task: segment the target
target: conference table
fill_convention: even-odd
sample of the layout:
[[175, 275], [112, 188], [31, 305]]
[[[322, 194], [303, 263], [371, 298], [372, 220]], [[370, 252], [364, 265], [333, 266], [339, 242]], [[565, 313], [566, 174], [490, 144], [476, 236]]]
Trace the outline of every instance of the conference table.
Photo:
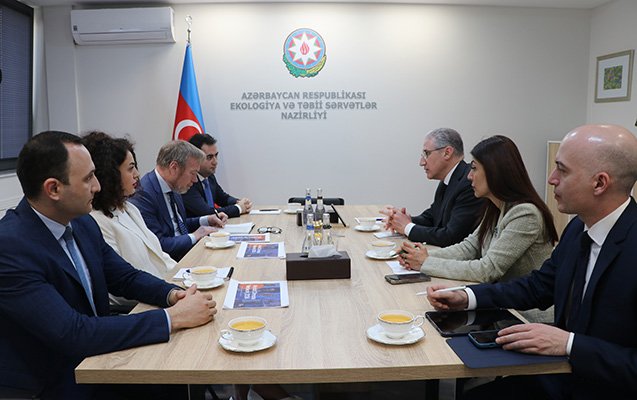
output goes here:
[[[424, 380], [432, 379], [571, 372], [567, 362], [496, 368], [472, 369], [466, 367], [427, 320], [423, 325], [425, 338], [413, 344], [397, 346], [378, 343], [367, 338], [366, 330], [375, 323], [378, 313], [383, 310], [400, 309], [422, 314], [432, 308], [424, 296], [415, 296], [433, 283], [456, 285], [464, 282], [434, 278], [428, 283], [389, 285], [383, 276], [392, 272], [385, 261], [370, 259], [365, 254], [375, 237], [369, 232], [357, 232], [355, 217], [378, 216], [379, 206], [336, 206], [347, 226], [332, 223], [332, 232], [338, 236], [338, 250], [347, 252], [351, 260], [351, 279], [336, 279], [288, 281], [289, 307], [261, 309], [221, 309], [229, 283], [209, 291], [217, 302], [218, 313], [213, 321], [200, 327], [173, 332], [168, 342], [140, 347], [87, 358], [76, 369], [77, 383], [215, 384], [320, 383]], [[234, 266], [233, 278], [239, 281], [281, 281], [286, 279], [285, 259], [240, 259], [236, 257], [239, 245], [224, 249], [208, 249], [203, 239], [178, 263], [177, 268], [210, 265], [218, 267]], [[232, 318], [248, 315], [260, 316], [268, 320], [268, 328], [277, 338], [275, 346], [258, 352], [241, 353], [224, 350], [219, 344], [220, 332]], [[282, 234], [271, 234], [271, 242], [283, 241], [287, 252], [300, 252], [305, 228], [296, 225], [296, 216], [283, 213], [276, 215], [246, 215], [231, 219], [231, 223], [254, 222], [253, 234], [260, 227], [280, 227]], [[152, 307], [140, 304], [133, 312], [143, 311]], [[171, 279], [175, 271], [171, 271], [166, 278]], [[391, 239], [400, 244], [404, 239]]]

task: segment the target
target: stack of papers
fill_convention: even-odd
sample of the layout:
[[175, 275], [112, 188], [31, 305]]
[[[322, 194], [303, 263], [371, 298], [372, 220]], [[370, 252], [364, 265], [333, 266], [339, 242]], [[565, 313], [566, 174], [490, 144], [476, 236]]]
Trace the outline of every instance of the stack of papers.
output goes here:
[[223, 231], [233, 234], [246, 234], [250, 232], [254, 226], [254, 223], [250, 222], [246, 223], [240, 224], [226, 224], [222, 230]]

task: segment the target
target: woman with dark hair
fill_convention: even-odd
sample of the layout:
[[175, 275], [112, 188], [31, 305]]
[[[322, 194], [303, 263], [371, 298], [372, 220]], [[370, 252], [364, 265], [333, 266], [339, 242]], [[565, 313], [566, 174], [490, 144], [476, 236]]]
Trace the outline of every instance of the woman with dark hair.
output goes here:
[[[483, 207], [481, 223], [472, 234], [456, 245], [429, 251], [420, 243], [403, 243], [400, 263], [408, 269], [418, 270], [429, 275], [451, 279], [484, 282], [506, 281], [526, 274], [540, 267], [544, 260], [548, 258], [558, 237], [550, 211], [533, 187], [518, 149], [511, 139], [497, 134], [478, 143], [471, 152], [473, 159], [469, 176], [476, 197], [490, 199]], [[532, 319], [543, 320], [549, 316], [533, 313], [525, 315]]]
[[[123, 258], [136, 268], [143, 270], [163, 279], [166, 272], [177, 264], [167, 253], [163, 252], [158, 239], [146, 226], [138, 209], [126, 199], [134, 194], [139, 182], [139, 178], [133, 146], [126, 138], [113, 138], [102, 132], [93, 131], [84, 136], [81, 141], [89, 151], [95, 167], [95, 174], [101, 186], [101, 190], [95, 194], [92, 202], [93, 208], [91, 215], [97, 222], [106, 242]], [[136, 303], [129, 300], [110, 295], [111, 305], [115, 308], [120, 307], [124, 309]]]

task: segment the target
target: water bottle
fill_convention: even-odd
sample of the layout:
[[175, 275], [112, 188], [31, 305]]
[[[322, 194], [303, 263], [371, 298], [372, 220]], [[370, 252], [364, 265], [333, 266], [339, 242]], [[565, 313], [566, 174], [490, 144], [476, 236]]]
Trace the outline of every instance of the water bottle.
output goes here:
[[302, 225], [305, 226], [307, 225], [307, 218], [308, 214], [313, 214], [313, 210], [311, 200], [311, 192], [309, 188], [306, 189], [305, 204], [302, 213]]
[[314, 240], [314, 227], [313, 214], [311, 213], [307, 214], [306, 233], [302, 246], [301, 253], [308, 254], [313, 244]]
[[322, 245], [323, 239], [323, 220], [318, 218], [318, 217], [315, 213], [314, 226], [314, 240], [313, 245], [318, 246]]
[[330, 245], [334, 244], [333, 239], [331, 235], [331, 228], [330, 217], [329, 213], [325, 213], [323, 216], [323, 223], [322, 227], [323, 231], [322, 236], [322, 244], [325, 245]]
[[317, 201], [315, 213], [315, 221], [319, 221], [322, 223], [323, 219], [323, 215], [325, 212], [325, 208], [323, 202], [323, 198], [322, 189], [318, 187], [317, 192]]

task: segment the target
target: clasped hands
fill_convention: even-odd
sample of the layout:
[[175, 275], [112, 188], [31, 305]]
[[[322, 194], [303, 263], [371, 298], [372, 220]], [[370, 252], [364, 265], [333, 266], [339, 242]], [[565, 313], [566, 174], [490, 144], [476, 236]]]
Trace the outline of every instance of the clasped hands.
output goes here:
[[[506, 350], [512, 350], [524, 353], [557, 356], [562, 356], [567, 355], [566, 348], [569, 336], [569, 332], [553, 326], [539, 323], [530, 323], [514, 325], [503, 329], [498, 332], [498, 337], [495, 341]], [[463, 290], [437, 293], [436, 291], [447, 287], [447, 285], [432, 285], [427, 288], [427, 297], [431, 305], [437, 310], [444, 311], [465, 310], [468, 306], [468, 294]]]
[[387, 216], [384, 228], [401, 234], [405, 234], [405, 228], [407, 224], [411, 223], [411, 216], [406, 213], [406, 209], [404, 208], [399, 209], [390, 205], [386, 205], [378, 212]]
[[178, 329], [194, 327], [205, 324], [212, 320], [217, 312], [216, 303], [211, 294], [198, 291], [195, 283], [186, 290], [172, 290], [169, 295], [169, 303], [171, 306], [167, 309], [171, 322], [171, 330], [173, 331]]

